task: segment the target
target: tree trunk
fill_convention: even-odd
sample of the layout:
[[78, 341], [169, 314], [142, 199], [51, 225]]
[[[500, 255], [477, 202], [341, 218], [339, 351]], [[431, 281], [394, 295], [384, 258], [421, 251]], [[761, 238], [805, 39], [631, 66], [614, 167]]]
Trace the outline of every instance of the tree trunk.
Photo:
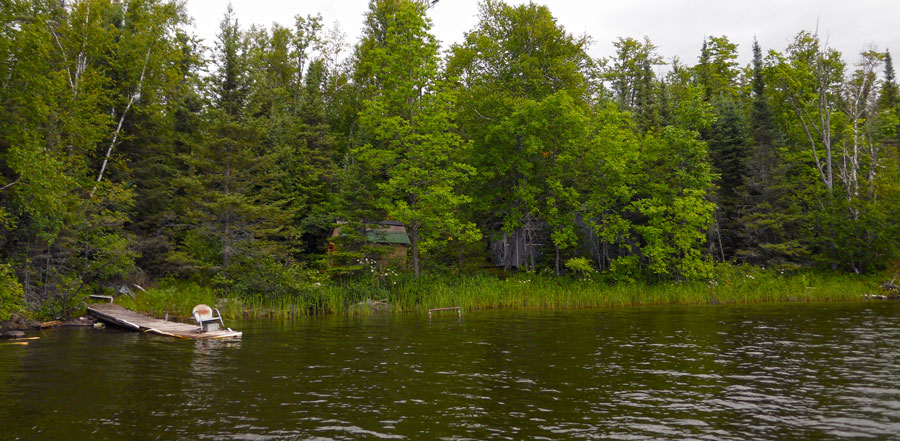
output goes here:
[[560, 274], [560, 250], [558, 245], [554, 244], [555, 252], [555, 265], [556, 275], [559, 276]]
[[534, 250], [534, 235], [530, 228], [527, 234], [528, 239], [527, 244], [527, 253], [530, 263], [530, 270], [535, 273], [536, 269]]
[[145, 56], [144, 63], [135, 91], [130, 95], [129, 100], [120, 118], [105, 156], [102, 165], [95, 183], [90, 193], [92, 198], [99, 184], [102, 180], [103, 176], [119, 135], [121, 131], [126, 117], [135, 100], [140, 96], [146, 73], [152, 46], [152, 44]]
[[504, 271], [508, 272], [511, 268], [510, 254], [509, 249], [509, 238], [507, 234], [503, 232], [502, 253], [502, 257], [504, 265]]
[[412, 252], [413, 267], [414, 271], [414, 276], [417, 281], [420, 275], [419, 254], [419, 249], [418, 245], [419, 241], [419, 226], [417, 222], [411, 222], [409, 234]]

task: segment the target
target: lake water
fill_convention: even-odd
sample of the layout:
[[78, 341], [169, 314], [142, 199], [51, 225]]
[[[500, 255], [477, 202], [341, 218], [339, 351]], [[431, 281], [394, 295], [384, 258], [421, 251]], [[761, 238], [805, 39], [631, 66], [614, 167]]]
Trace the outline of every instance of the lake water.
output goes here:
[[185, 341], [109, 329], [64, 329], [42, 333], [26, 347], [0, 343], [0, 439], [46, 440], [343, 439], [666, 439], [731, 440], [900, 439], [900, 302], [875, 302], [850, 304], [665, 307], [553, 312], [502, 311], [434, 316], [390, 315], [367, 317], [328, 316], [291, 321], [246, 321], [227, 324], [245, 332], [242, 341]]

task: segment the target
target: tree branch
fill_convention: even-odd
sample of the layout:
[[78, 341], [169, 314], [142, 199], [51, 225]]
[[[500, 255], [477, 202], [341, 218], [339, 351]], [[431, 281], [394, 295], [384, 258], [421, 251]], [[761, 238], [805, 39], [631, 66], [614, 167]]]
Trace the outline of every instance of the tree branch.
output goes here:
[[805, 133], [811, 144], [812, 149], [817, 168], [824, 183], [829, 190], [831, 189], [818, 155], [814, 137], [810, 131], [807, 123], [796, 103], [797, 102], [792, 96], [788, 101], [794, 109], [801, 121]]
[[10, 187], [11, 187], [20, 181], [21, 177], [19, 177], [14, 181], [2, 187], [0, 187], [0, 191], [2, 191], [7, 189]]
[[108, 149], [103, 161], [97, 180], [90, 193], [92, 198], [98, 186], [102, 179], [109, 160], [120, 133], [127, 114], [137, 97], [140, 95], [142, 86], [145, 76], [152, 48], [152, 44], [147, 50], [147, 51], [139, 80], [135, 91], [131, 95], [127, 104], [120, 118], [116, 129], [114, 133]]
[[60, 41], [57, 33], [51, 28], [50, 31], [53, 36], [56, 43], [60, 50], [63, 57], [66, 68], [68, 79], [71, 87], [73, 91], [77, 97], [77, 91], [75, 90], [75, 86], [69, 65], [68, 58], [65, 50]]

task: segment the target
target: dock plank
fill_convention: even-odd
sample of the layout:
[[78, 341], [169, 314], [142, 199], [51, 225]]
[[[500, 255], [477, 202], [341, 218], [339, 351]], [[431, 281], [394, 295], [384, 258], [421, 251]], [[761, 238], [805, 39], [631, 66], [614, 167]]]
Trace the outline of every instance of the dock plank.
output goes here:
[[105, 303], [103, 304], [93, 304], [88, 307], [88, 313], [101, 321], [117, 326], [136, 331], [156, 334], [185, 339], [207, 339], [238, 338], [242, 337], [242, 332], [237, 331], [223, 330], [200, 333], [199, 326], [183, 323], [160, 320], [136, 312], [115, 304]]

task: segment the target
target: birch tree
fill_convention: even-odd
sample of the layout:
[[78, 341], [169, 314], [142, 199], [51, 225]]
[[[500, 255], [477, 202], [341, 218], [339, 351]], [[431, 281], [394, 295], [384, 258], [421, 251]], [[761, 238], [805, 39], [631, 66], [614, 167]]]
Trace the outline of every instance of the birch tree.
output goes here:
[[806, 141], [810, 148], [818, 174], [829, 195], [833, 194], [834, 185], [835, 127], [835, 112], [839, 111], [838, 104], [841, 94], [840, 90], [844, 74], [844, 65], [839, 52], [822, 44], [817, 35], [805, 31], [798, 34], [789, 48], [787, 58], [781, 57], [777, 63], [777, 76], [780, 88], [800, 124]]

